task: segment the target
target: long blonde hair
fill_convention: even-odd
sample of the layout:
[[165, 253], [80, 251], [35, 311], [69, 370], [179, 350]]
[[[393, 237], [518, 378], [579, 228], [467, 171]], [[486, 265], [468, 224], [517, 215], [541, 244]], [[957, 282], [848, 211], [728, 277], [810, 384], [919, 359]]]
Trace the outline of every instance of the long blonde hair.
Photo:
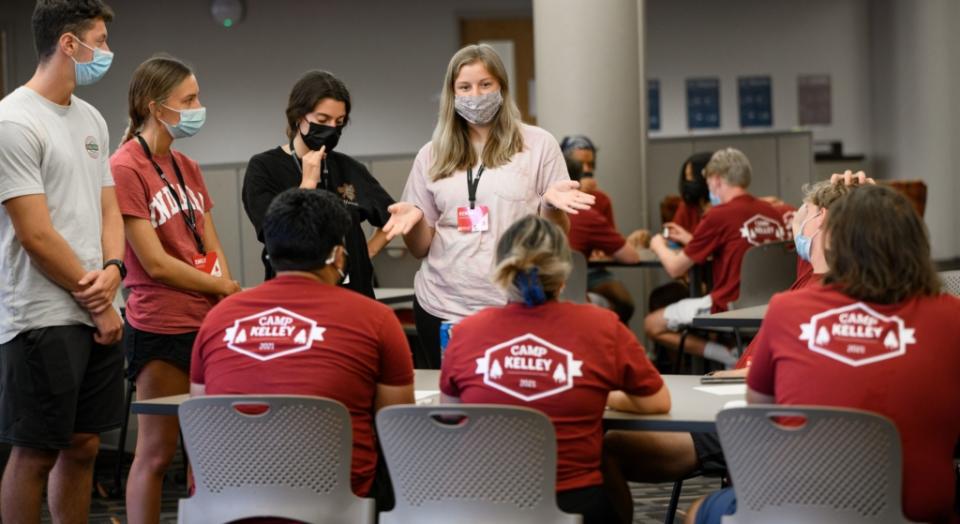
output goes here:
[[189, 67], [178, 59], [165, 55], [157, 55], [144, 62], [135, 70], [129, 87], [128, 100], [128, 111], [129, 117], [128, 126], [120, 143], [125, 143], [141, 130], [150, 115], [149, 104], [152, 101], [159, 103], [165, 102], [176, 87], [193, 73]]
[[[495, 283], [506, 291], [511, 301], [524, 302], [530, 305], [557, 298], [572, 270], [571, 254], [568, 241], [562, 230], [547, 219], [534, 215], [527, 215], [516, 222], [504, 232], [498, 243], [496, 257], [496, 266], [493, 273]], [[542, 294], [537, 300], [530, 293], [531, 287], [539, 287]]]
[[455, 111], [454, 83], [462, 67], [479, 62], [483, 64], [487, 70], [499, 82], [503, 103], [493, 120], [491, 132], [482, 152], [482, 162], [488, 169], [506, 165], [515, 154], [522, 151], [524, 146], [521, 131], [521, 114], [510, 94], [507, 74], [502, 61], [494, 49], [486, 44], [464, 46], [450, 59], [444, 80], [437, 123], [432, 139], [434, 161], [430, 169], [431, 180], [439, 180], [452, 175], [454, 171], [472, 168], [477, 162], [477, 155], [469, 140], [468, 123]]

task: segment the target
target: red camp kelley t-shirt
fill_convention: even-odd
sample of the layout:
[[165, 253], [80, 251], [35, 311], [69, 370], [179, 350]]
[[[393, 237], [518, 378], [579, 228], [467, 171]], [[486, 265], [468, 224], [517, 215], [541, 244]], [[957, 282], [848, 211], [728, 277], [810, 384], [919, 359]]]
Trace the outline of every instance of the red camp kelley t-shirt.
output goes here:
[[739, 297], [740, 273], [743, 256], [750, 247], [774, 241], [781, 241], [786, 238], [781, 216], [772, 205], [745, 193], [722, 205], [714, 206], [703, 217], [693, 234], [693, 238], [683, 250], [686, 255], [697, 264], [703, 263], [708, 257], [713, 256], [712, 266], [713, 288], [711, 295], [713, 304], [711, 311], [715, 313], [727, 310], [728, 304]]
[[769, 305], [765, 321], [757, 337], [757, 346], [747, 381], [749, 387], [760, 393], [774, 396], [779, 405], [817, 405], [856, 408], [878, 413], [892, 419], [900, 433], [903, 461], [903, 508], [906, 517], [919, 522], [951, 522], [955, 490], [953, 455], [960, 433], [960, 383], [956, 376], [960, 361], [955, 341], [960, 340], [960, 299], [946, 294], [933, 297], [917, 297], [892, 305], [864, 303], [844, 295], [832, 285], [809, 287], [799, 291], [775, 295]]
[[570, 222], [570, 228], [568, 235], [571, 248], [582, 253], [588, 258], [593, 250], [598, 249], [609, 255], [613, 254], [626, 244], [624, 237], [617, 232], [609, 221], [598, 212], [592, 209], [579, 211], [576, 215], [568, 215]]
[[682, 227], [687, 231], [693, 233], [700, 222], [704, 213], [700, 210], [698, 206], [691, 206], [681, 199], [675, 212], [672, 222]]
[[513, 303], [503, 307], [486, 309], [464, 320], [456, 326], [443, 360], [440, 383], [441, 392], [467, 403], [507, 404], [537, 409], [549, 416], [555, 426], [558, 453], [557, 490], [563, 491], [601, 484], [602, 420], [608, 393], [617, 389], [636, 396], [650, 396], [661, 389], [663, 381], [633, 334], [619, 322], [615, 313], [590, 305], [565, 302], [550, 302], [534, 307]]
[[389, 307], [350, 290], [322, 283], [303, 276], [281, 275], [252, 289], [228, 297], [212, 309], [200, 329], [194, 345], [191, 366], [191, 382], [205, 385], [205, 394], [285, 394], [327, 397], [343, 403], [350, 412], [353, 430], [352, 489], [361, 497], [368, 493], [373, 481], [377, 459], [373, 430], [374, 400], [377, 384], [396, 386], [413, 384], [412, 356], [400, 323]]
[[609, 222], [611, 226], [615, 228], [615, 221], [612, 208], [612, 202], [609, 196], [601, 190], [597, 189], [591, 194], [596, 198], [594, 205], [590, 208], [601, 214]]
[[[810, 273], [796, 280], [787, 291], [793, 291], [805, 288], [805, 287], [819, 285], [823, 275], [812, 273], [812, 265]], [[735, 365], [735, 369], [742, 369], [750, 367], [752, 360], [753, 353], [756, 347], [756, 339], [753, 339], [748, 345], [744, 352], [740, 357]]]
[[[117, 201], [122, 215], [149, 220], [165, 251], [170, 255], [193, 267], [195, 255], [199, 254], [198, 247], [185, 219], [187, 194], [193, 207], [198, 232], [202, 239], [204, 234], [204, 213], [212, 209], [213, 205], [197, 163], [176, 150], [164, 156], [154, 156], [184, 207], [182, 213], [168, 187], [160, 177], [136, 139], [131, 139], [119, 147], [110, 159], [111, 172], [114, 178]], [[152, 279], [142, 266], [128, 240], [126, 240], [124, 262], [128, 271], [123, 285], [131, 292], [126, 302], [126, 320], [135, 328], [156, 334], [176, 334], [196, 331], [207, 313], [216, 301], [215, 297], [173, 288]], [[172, 160], [175, 156], [187, 187], [181, 185], [175, 173]]]
[[781, 215], [782, 222], [785, 227], [785, 231], [786, 235], [785, 240], [793, 240], [793, 233], [792, 224], [793, 218], [796, 212], [796, 208], [786, 203], [781, 202], [773, 205], [774, 209]]

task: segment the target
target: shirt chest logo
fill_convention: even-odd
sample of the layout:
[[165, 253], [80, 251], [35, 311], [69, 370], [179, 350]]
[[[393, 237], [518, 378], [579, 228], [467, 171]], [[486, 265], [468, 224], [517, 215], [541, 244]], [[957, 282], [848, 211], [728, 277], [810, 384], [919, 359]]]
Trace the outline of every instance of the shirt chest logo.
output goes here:
[[863, 303], [858, 303], [829, 310], [811, 317], [809, 323], [801, 324], [801, 333], [799, 340], [807, 342], [808, 349], [851, 366], [858, 367], [905, 355], [908, 344], [915, 344], [915, 329], [906, 327], [904, 321], [899, 317], [882, 315]]
[[483, 357], [476, 359], [476, 373], [482, 376], [485, 384], [521, 400], [528, 402], [559, 394], [572, 388], [576, 377], [582, 377], [582, 361], [574, 359], [571, 352], [529, 333], [486, 349]]
[[227, 343], [227, 349], [261, 361], [266, 361], [304, 351], [311, 348], [314, 342], [323, 341], [326, 328], [317, 326], [315, 321], [281, 307], [276, 307], [236, 320], [233, 325], [225, 330], [223, 341]]
[[752, 245], [759, 245], [772, 242], [785, 240], [786, 236], [783, 226], [776, 220], [760, 214], [756, 214], [744, 222], [740, 230], [741, 237], [745, 239]]
[[87, 136], [85, 139], [84, 146], [87, 153], [90, 158], [94, 159], [98, 159], [100, 156], [100, 147], [96, 140], [93, 136]]

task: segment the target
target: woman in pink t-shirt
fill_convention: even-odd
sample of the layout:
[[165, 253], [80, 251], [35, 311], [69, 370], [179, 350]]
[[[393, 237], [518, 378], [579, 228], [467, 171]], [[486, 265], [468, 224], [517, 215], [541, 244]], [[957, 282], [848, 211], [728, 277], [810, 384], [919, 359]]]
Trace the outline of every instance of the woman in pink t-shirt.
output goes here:
[[[111, 158], [111, 170], [115, 180], [117, 197], [124, 222], [126, 239], [125, 264], [128, 269], [124, 282], [130, 293], [126, 306], [124, 344], [128, 362], [128, 379], [136, 381], [138, 400], [189, 392], [189, 362], [194, 338], [206, 313], [219, 298], [241, 290], [232, 278], [210, 215], [212, 204], [197, 162], [170, 148], [174, 139], [192, 136], [202, 127], [206, 112], [200, 103], [198, 82], [188, 67], [172, 57], [155, 57], [141, 64], [134, 73], [129, 92], [130, 125], [119, 148]], [[162, 478], [176, 450], [179, 432], [177, 418], [142, 415], [138, 419], [138, 436], [134, 461], [129, 474], [126, 495], [129, 522], [156, 522], [159, 518]]]
[[501, 234], [520, 217], [539, 212], [559, 223], [566, 224], [565, 213], [590, 208], [595, 197], [577, 190], [579, 183], [570, 181], [560, 149], [554, 137], [542, 129], [523, 124], [519, 111], [510, 94], [506, 70], [499, 56], [489, 45], [468, 45], [457, 52], [449, 63], [443, 84], [438, 121], [431, 141], [418, 152], [401, 201], [388, 208], [392, 216], [383, 229], [389, 239], [401, 234], [412, 255], [425, 259], [415, 279], [415, 317], [420, 344], [415, 353], [416, 368], [439, 368], [439, 332], [442, 321], [457, 321], [487, 306], [504, 305], [507, 297], [490, 282], [494, 249]]
[[602, 418], [605, 407], [640, 413], [666, 413], [670, 408], [670, 393], [632, 332], [622, 324], [613, 312], [591, 305], [557, 301], [571, 268], [570, 249], [561, 229], [542, 217], [526, 215], [504, 232], [497, 247], [494, 280], [511, 300], [505, 307], [491, 307], [469, 317], [455, 327], [443, 360], [440, 387], [445, 402], [517, 405], [539, 410], [551, 418], [557, 433], [557, 502], [562, 511], [584, 515], [585, 524], [631, 520], [625, 514], [619, 519], [602, 487]]

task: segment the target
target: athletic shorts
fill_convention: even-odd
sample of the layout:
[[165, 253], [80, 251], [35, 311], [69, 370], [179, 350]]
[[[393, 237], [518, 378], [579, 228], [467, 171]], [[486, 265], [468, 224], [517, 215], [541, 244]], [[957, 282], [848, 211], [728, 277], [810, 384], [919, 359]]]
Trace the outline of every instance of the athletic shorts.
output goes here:
[[691, 324], [694, 318], [701, 315], [709, 314], [712, 307], [712, 299], [710, 294], [702, 297], [684, 299], [666, 306], [664, 310], [664, 318], [666, 321], [668, 329], [675, 332]]
[[134, 381], [139, 373], [151, 360], [163, 360], [175, 366], [189, 375], [192, 347], [198, 332], [192, 332], [181, 334], [158, 334], [139, 330], [127, 324], [124, 328], [124, 346], [127, 362], [127, 378]]
[[15, 446], [53, 450], [68, 449], [74, 433], [100, 433], [119, 427], [123, 413], [123, 356], [119, 344], [106, 346], [94, 343], [94, 328], [82, 324], [39, 328], [22, 332], [9, 342], [0, 345], [0, 440]]

